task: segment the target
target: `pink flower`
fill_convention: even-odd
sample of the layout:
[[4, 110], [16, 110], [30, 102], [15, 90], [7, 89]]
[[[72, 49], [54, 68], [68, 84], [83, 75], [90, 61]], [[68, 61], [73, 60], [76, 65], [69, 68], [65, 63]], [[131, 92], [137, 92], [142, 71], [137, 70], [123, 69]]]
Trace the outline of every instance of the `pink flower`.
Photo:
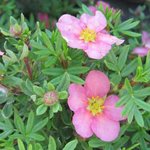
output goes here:
[[85, 83], [85, 85], [83, 86], [76, 84], [71, 84], [69, 88], [69, 93], [68, 104], [70, 109], [74, 112], [73, 119], [72, 121], [74, 126], [77, 133], [84, 138], [88, 138], [92, 136], [94, 134], [99, 138], [104, 141], [111, 141], [115, 140], [118, 136], [120, 130], [120, 126], [119, 121], [126, 119], [122, 117], [121, 113], [123, 108], [121, 107], [115, 107], [116, 102], [119, 100], [119, 97], [115, 95], [111, 95], [107, 97], [106, 96], [110, 89], [110, 82], [108, 78], [104, 73], [99, 71], [93, 70], [94, 71], [90, 71], [86, 78]]
[[4, 53], [5, 52], [0, 51], [0, 55], [1, 57]]
[[49, 17], [47, 13], [38, 13], [38, 16], [39, 20], [45, 24], [46, 28], [49, 28], [50, 24], [49, 26]]
[[96, 13], [97, 9], [100, 5], [102, 5], [104, 12], [105, 12], [107, 8], [110, 9], [114, 10], [112, 11], [115, 12], [115, 9], [110, 7], [111, 6], [107, 3], [103, 1], [98, 1], [96, 4], [96, 6], [90, 6], [88, 7], [90, 11], [94, 14]]
[[103, 6], [104, 10], [104, 11], [108, 8], [112, 9], [111, 8], [110, 5], [107, 3], [103, 1], [98, 1], [96, 5], [97, 5], [98, 8], [101, 4]]
[[147, 32], [143, 31], [142, 34], [142, 42], [143, 46], [135, 48], [133, 51], [134, 54], [137, 54], [142, 57], [147, 55], [150, 50], [150, 34]]
[[107, 33], [105, 29], [107, 25], [107, 22], [105, 16], [100, 11], [96, 11], [95, 15], [93, 16], [91, 16], [87, 14], [82, 14], [79, 20], [78, 18], [77, 18], [68, 14], [61, 16], [57, 24], [57, 26], [63, 37], [67, 42], [70, 47], [75, 48], [81, 49], [91, 58], [96, 59], [100, 59], [104, 57], [110, 50], [113, 44], [115, 44], [119, 45], [123, 43], [124, 41], [125, 40], [121, 40], [114, 36], [112, 36], [108, 33]]

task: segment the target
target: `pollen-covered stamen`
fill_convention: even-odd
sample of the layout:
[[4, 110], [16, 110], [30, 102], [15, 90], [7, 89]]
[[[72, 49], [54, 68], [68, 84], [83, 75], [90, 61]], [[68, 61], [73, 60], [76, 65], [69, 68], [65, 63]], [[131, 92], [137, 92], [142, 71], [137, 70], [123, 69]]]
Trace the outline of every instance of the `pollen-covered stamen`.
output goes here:
[[94, 42], [96, 39], [96, 32], [95, 31], [88, 28], [87, 28], [83, 30], [82, 30], [80, 35], [80, 39], [84, 40], [86, 42]]
[[99, 97], [98, 95], [97, 97], [93, 97], [89, 99], [88, 100], [88, 107], [87, 108], [92, 114], [94, 116], [102, 112], [104, 108], [104, 99]]

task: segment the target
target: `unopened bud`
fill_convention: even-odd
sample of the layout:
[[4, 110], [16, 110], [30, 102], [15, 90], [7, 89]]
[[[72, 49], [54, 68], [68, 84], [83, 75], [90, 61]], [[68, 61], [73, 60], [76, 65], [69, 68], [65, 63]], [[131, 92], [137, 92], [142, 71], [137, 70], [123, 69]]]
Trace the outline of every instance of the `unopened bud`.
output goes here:
[[16, 24], [11, 26], [10, 25], [10, 30], [9, 31], [11, 35], [15, 37], [19, 37], [22, 32], [22, 29], [20, 25]]
[[58, 93], [55, 91], [52, 91], [45, 93], [44, 97], [44, 101], [46, 105], [51, 105], [55, 104], [58, 100]]

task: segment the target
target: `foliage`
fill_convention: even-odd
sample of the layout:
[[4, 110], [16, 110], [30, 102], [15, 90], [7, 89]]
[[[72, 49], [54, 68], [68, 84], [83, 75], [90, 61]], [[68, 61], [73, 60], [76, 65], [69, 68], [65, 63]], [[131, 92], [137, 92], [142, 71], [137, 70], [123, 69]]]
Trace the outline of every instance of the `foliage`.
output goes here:
[[[98, 149], [111, 150], [115, 150], [119, 149], [126, 150], [132, 150], [134, 149], [145, 150], [149, 149], [150, 143], [150, 137], [149, 133], [150, 129], [150, 79], [150, 53], [145, 57], [141, 58], [132, 54], [132, 50], [139, 42], [140, 33], [138, 29], [139, 21], [132, 18], [122, 22], [120, 10], [115, 12], [108, 8], [104, 13], [107, 19], [108, 23], [107, 27], [110, 33], [126, 40], [124, 46], [114, 46], [107, 56], [100, 60], [94, 60], [90, 59], [80, 50], [70, 48], [62, 37], [57, 29], [51, 31], [47, 29], [42, 30], [39, 22], [35, 23], [31, 26], [31, 22], [25, 19], [23, 13], [18, 20], [12, 16], [15, 8], [14, 1], [9, 1], [5, 7], [3, 3], [0, 7], [4, 13], [1, 14], [0, 29], [2, 35], [1, 44], [1, 50], [5, 53], [0, 59], [0, 149], [5, 150], [13, 150], [17, 149], [22, 150], [76, 150], [94, 150]], [[111, 89], [110, 93], [120, 94], [120, 99], [116, 106], [124, 106], [123, 115], [128, 118], [121, 123], [121, 131], [119, 136], [114, 142], [104, 142], [94, 136], [88, 139], [83, 139], [76, 134], [71, 122], [72, 114], [67, 105], [68, 93], [68, 88], [71, 83], [83, 84], [85, 77], [89, 70], [101, 70], [107, 74], [111, 81]], [[58, 95], [58, 100], [52, 105], [47, 105], [44, 100], [45, 93], [55, 90]], [[62, 13], [72, 9], [73, 5], [68, 6], [69, 1], [57, 3], [53, 1], [56, 5], [63, 5], [58, 12], [54, 17], [58, 17]], [[80, 13], [87, 13], [91, 14], [90, 10], [83, 4]], [[11, 15], [10, 22], [6, 19]], [[99, 10], [104, 11], [100, 6]], [[32, 28], [33, 26], [37, 29]]]

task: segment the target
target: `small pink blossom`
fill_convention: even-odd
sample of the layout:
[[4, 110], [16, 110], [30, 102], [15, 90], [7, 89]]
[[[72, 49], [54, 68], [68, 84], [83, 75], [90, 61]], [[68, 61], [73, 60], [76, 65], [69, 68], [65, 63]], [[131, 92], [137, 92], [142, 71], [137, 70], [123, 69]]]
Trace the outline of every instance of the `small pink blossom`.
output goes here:
[[38, 19], [45, 24], [46, 28], [49, 28], [50, 24], [49, 26], [49, 17], [47, 13], [44, 13], [40, 12], [39, 14], [38, 12]]
[[142, 57], [147, 55], [150, 50], [150, 34], [147, 32], [143, 31], [142, 34], [142, 46], [140, 47], [136, 47], [133, 51], [133, 53], [138, 55]]
[[0, 56], [3, 56], [4, 52], [0, 51]]
[[76, 131], [80, 136], [84, 138], [88, 138], [92, 136], [94, 134], [99, 138], [104, 141], [111, 141], [115, 140], [118, 136], [120, 131], [120, 126], [119, 121], [126, 119], [122, 116], [121, 112], [122, 114], [123, 107], [117, 107], [115, 106], [119, 99], [119, 97], [115, 95], [111, 95], [107, 97], [106, 96], [108, 93], [110, 89], [110, 82], [108, 78], [104, 73], [99, 71], [93, 70], [94, 71], [90, 71], [86, 78], [85, 83], [85, 85], [83, 86], [76, 84], [71, 84], [69, 88], [69, 93], [68, 104], [70, 109], [74, 112], [73, 119], [72, 121]]
[[93, 14], [95, 14], [99, 6], [102, 5], [104, 12], [105, 12], [107, 8], [110, 9], [114, 10], [112, 11], [115, 12], [115, 9], [113, 8], [107, 3], [103, 1], [98, 1], [96, 4], [96, 6], [90, 6], [88, 7]]
[[107, 25], [107, 21], [105, 17], [102, 12], [98, 11], [97, 10], [94, 16], [91, 16], [85, 13], [81, 15], [80, 19], [77, 18], [68, 14], [61, 16], [57, 24], [57, 26], [62, 35], [62, 36], [67, 42], [70, 47], [75, 48], [81, 49], [91, 58], [96, 59], [100, 59], [104, 57], [111, 49], [113, 44], [121, 45], [124, 41], [124, 40], [119, 39], [116, 37], [109, 34], [105, 29]]

